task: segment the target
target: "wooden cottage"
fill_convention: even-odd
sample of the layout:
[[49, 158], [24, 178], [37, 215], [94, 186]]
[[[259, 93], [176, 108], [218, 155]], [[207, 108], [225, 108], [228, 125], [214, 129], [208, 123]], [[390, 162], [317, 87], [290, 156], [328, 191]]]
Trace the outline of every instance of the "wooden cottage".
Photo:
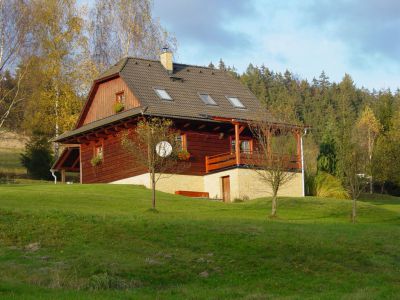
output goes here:
[[[57, 137], [54, 141], [64, 145], [64, 150], [52, 168], [61, 172], [63, 180], [66, 172], [80, 172], [80, 183], [106, 183], [141, 184], [150, 187], [149, 171], [136, 164], [131, 154], [122, 148], [118, 131], [134, 127], [138, 119], [149, 116], [171, 119], [181, 134], [182, 147], [190, 153], [190, 167], [183, 172], [159, 181], [156, 188], [162, 191], [197, 196], [204, 196], [231, 201], [236, 198], [254, 198], [270, 194], [267, 186], [258, 179], [256, 172], [247, 166], [243, 155], [251, 152], [253, 148], [253, 137], [246, 125], [246, 120], [253, 120], [262, 110], [259, 100], [237, 80], [223, 71], [197, 66], [173, 63], [171, 52], [163, 51], [160, 61], [129, 57], [121, 60], [95, 80], [75, 128]], [[288, 172], [296, 172], [291, 182], [282, 188], [280, 194], [290, 196], [303, 196], [302, 157], [300, 140], [302, 129], [294, 126], [297, 140], [297, 153], [288, 162]], [[98, 167], [92, 167], [91, 158], [99, 152], [103, 157], [103, 163]], [[116, 112], [116, 104], [120, 106], [120, 112]]]

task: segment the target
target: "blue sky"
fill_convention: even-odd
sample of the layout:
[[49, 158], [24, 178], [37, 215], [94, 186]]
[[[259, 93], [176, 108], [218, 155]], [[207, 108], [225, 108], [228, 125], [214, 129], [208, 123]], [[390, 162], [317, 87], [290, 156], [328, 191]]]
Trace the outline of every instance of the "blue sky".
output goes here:
[[240, 72], [244, 71], [250, 62], [256, 65], [264, 64], [274, 71], [284, 71], [288, 69], [302, 78], [312, 79], [324, 70], [331, 80], [340, 81], [345, 73], [349, 73], [359, 87], [363, 86], [372, 89], [390, 88], [394, 90], [400, 86], [400, 0], [287, 0], [283, 1], [273, 0], [154, 0], [154, 14], [169, 32], [174, 33], [178, 41], [178, 51], [175, 55], [176, 61], [192, 64], [207, 65], [211, 60], [215, 65], [221, 57], [227, 65], [235, 66]]

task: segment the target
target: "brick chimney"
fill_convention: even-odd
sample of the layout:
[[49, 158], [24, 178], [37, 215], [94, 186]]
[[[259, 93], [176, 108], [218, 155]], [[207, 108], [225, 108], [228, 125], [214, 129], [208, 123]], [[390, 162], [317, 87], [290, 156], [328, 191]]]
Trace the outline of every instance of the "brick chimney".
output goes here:
[[164, 46], [166, 47], [163, 47], [162, 52], [160, 55], [160, 61], [164, 68], [170, 73], [174, 72], [173, 71], [173, 55], [171, 51], [169, 50], [168, 46]]

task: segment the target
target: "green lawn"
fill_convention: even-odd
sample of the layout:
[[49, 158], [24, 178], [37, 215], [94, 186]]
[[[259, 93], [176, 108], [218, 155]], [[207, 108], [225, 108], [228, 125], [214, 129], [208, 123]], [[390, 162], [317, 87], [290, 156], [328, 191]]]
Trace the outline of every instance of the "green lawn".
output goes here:
[[279, 201], [278, 220], [270, 220], [266, 218], [270, 208], [270, 201], [265, 199], [229, 204], [204, 200], [198, 200], [158, 193], [158, 213], [150, 211], [150, 191], [140, 187], [113, 185], [0, 185], [0, 299], [156, 299], [362, 299], [398, 299], [400, 294], [400, 199], [394, 197], [368, 198], [359, 202], [359, 223], [349, 224], [351, 202], [347, 200], [308, 198], [286, 198]]
[[0, 148], [0, 173], [14, 174], [17, 175], [26, 174], [26, 170], [21, 164], [20, 159], [20, 155], [22, 151], [23, 150], [17, 149], [16, 150], [4, 148]]

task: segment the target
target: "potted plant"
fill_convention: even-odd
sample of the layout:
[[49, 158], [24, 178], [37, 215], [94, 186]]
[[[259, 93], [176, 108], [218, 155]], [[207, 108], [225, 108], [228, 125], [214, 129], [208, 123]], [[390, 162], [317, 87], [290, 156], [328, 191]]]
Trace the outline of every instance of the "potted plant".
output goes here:
[[189, 152], [186, 150], [182, 150], [178, 152], [178, 159], [182, 161], [187, 161], [189, 160], [191, 156]]
[[114, 105], [114, 109], [115, 113], [118, 113], [124, 110], [124, 105], [120, 102], [116, 102]]
[[94, 167], [98, 166], [102, 163], [103, 159], [102, 155], [98, 154], [94, 156], [93, 156], [90, 162], [92, 163], [90, 164]]

